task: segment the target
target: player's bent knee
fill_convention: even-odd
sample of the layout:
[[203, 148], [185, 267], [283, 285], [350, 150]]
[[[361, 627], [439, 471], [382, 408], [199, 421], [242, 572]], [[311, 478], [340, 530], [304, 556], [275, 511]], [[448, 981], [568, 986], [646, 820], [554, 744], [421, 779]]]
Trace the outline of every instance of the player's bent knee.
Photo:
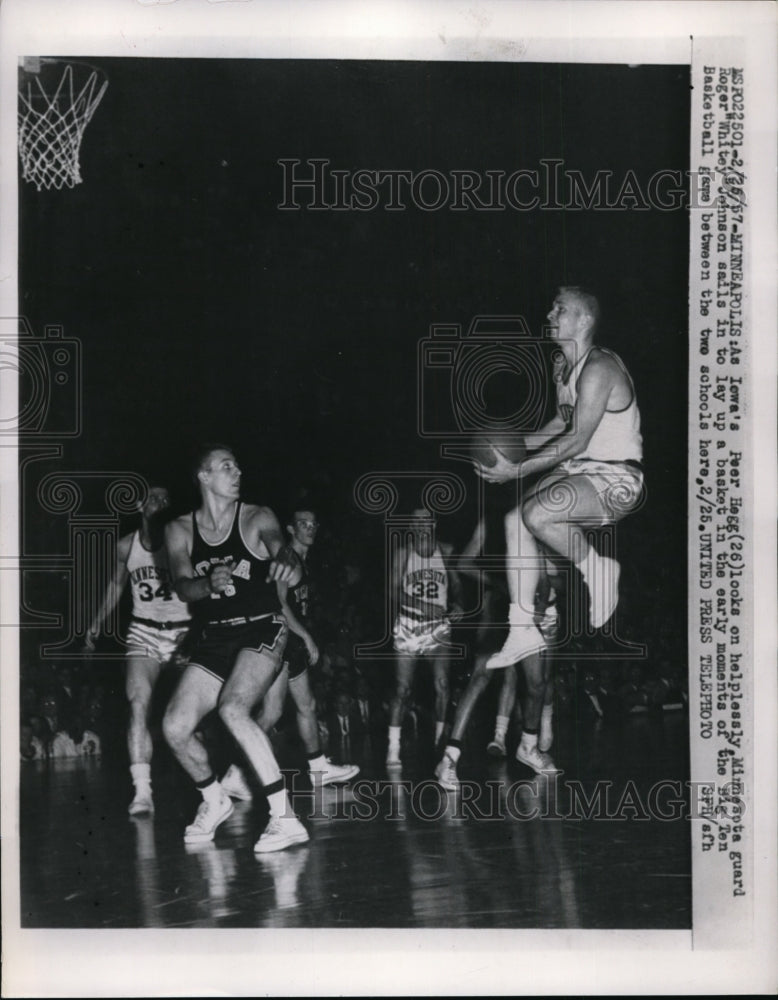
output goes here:
[[149, 703], [151, 699], [153, 691], [152, 685], [147, 682], [140, 682], [136, 681], [127, 684], [125, 691], [126, 698], [131, 705], [138, 704], [144, 705]]
[[185, 721], [174, 712], [167, 711], [162, 719], [162, 729], [164, 737], [168, 745], [174, 750], [182, 747], [187, 741], [191, 734], [188, 726]]
[[310, 700], [303, 700], [297, 704], [297, 710], [298, 714], [307, 717], [315, 717], [317, 712], [316, 700], [312, 699]]
[[526, 502], [522, 509], [522, 517], [524, 525], [533, 535], [543, 528], [548, 519], [547, 514], [540, 503], [533, 499]]
[[231, 700], [225, 700], [218, 706], [218, 715], [227, 728], [231, 730], [250, 720], [250, 711], [246, 706], [239, 702]]

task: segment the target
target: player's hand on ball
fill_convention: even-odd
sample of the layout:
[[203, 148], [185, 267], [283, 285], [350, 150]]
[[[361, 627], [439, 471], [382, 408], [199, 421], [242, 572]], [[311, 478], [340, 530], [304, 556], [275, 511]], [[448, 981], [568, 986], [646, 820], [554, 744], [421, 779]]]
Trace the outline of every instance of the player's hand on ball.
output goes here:
[[219, 564], [215, 566], [210, 575], [210, 586], [213, 593], [222, 593], [231, 585], [232, 572], [235, 567], [234, 563], [229, 565], [223, 564]]
[[518, 478], [521, 474], [522, 462], [514, 463], [510, 462], [498, 449], [493, 447], [496, 460], [493, 465], [487, 466], [477, 463], [473, 463], [476, 474], [486, 481], [495, 484], [503, 483]]

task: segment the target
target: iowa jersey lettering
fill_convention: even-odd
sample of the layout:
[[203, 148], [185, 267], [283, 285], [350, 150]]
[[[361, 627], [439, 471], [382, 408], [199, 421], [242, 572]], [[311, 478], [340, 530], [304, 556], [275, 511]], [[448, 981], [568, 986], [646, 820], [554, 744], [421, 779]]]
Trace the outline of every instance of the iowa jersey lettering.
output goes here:
[[294, 600], [294, 609], [302, 619], [307, 619], [309, 606], [309, 589], [307, 583], [302, 583], [297, 587], [290, 590]]
[[[209, 575], [214, 566], [221, 564], [230, 566], [234, 561], [232, 555], [227, 556], [214, 556], [207, 560], [201, 560], [194, 566], [195, 574], [199, 577], [205, 577]], [[232, 571], [232, 576], [247, 580], [251, 580], [251, 565], [249, 561], [242, 558]], [[231, 582], [222, 593], [211, 593], [211, 599], [219, 599], [223, 597], [233, 597], [236, 593], [235, 587]]]

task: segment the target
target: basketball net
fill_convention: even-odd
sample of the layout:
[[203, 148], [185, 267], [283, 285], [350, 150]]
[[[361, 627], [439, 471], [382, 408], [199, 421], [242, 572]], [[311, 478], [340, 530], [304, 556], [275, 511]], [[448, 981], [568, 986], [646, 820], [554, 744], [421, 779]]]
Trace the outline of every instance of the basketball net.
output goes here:
[[[75, 186], [81, 182], [79, 152], [84, 132], [108, 85], [108, 81], [100, 70], [76, 63], [64, 63], [64, 70], [59, 69], [62, 64], [53, 60], [25, 60], [24, 80], [19, 90], [18, 123], [18, 138], [23, 180], [36, 184], [37, 190]], [[53, 68], [44, 80], [43, 70], [47, 64]]]

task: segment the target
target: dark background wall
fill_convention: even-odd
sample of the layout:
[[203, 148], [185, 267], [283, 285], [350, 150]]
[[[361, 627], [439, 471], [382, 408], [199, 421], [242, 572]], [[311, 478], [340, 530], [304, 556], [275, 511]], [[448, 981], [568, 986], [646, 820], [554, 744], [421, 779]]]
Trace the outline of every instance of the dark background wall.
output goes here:
[[[351, 531], [350, 493], [356, 477], [371, 470], [448, 468], [473, 481], [466, 465], [445, 460], [417, 434], [416, 347], [434, 321], [468, 323], [475, 314], [521, 314], [538, 336], [557, 284], [582, 282], [599, 292], [604, 310], [603, 341], [622, 355], [634, 377], [643, 418], [649, 503], [623, 526], [631, 632], [663, 626], [663, 655], [685, 657], [688, 214], [684, 211], [465, 211], [282, 212], [282, 157], [326, 157], [336, 169], [536, 170], [542, 158], [557, 158], [586, 177], [610, 169], [618, 179], [631, 169], [643, 184], [658, 170], [689, 167], [689, 75], [686, 67], [158, 59], [100, 59], [110, 84], [82, 143], [83, 184], [71, 190], [39, 192], [21, 185], [20, 310], [38, 333], [52, 322], [83, 343], [84, 433], [66, 444], [63, 460], [38, 469], [135, 470], [169, 483], [179, 510], [192, 503], [187, 474], [188, 452], [203, 438], [233, 442], [244, 468], [245, 496], [285, 507], [291, 490], [313, 482], [327, 503], [331, 530]], [[32, 489], [24, 499], [30, 547], [52, 545], [58, 527], [38, 509]], [[464, 541], [475, 509], [471, 499], [450, 528]]]

